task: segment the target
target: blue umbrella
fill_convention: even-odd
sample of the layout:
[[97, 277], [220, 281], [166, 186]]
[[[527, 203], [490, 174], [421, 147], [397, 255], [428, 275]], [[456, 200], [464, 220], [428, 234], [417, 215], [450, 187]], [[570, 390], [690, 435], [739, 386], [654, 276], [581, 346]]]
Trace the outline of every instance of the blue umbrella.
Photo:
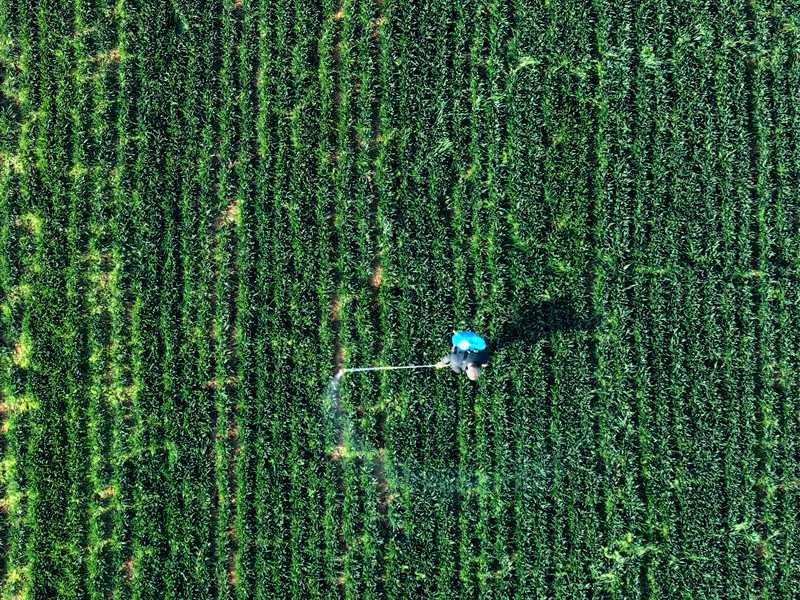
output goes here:
[[487, 345], [486, 341], [476, 333], [471, 331], [456, 331], [452, 337], [452, 345], [462, 351], [480, 351], [486, 349]]

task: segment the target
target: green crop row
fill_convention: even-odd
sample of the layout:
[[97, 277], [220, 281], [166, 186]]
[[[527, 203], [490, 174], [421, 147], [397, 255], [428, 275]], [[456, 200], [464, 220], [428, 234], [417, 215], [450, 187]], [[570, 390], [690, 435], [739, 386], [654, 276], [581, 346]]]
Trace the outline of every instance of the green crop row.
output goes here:
[[3, 68], [2, 91], [3, 104], [10, 108], [0, 113], [0, 146], [3, 156], [0, 178], [0, 200], [2, 211], [0, 282], [2, 297], [2, 350], [0, 368], [2, 403], [2, 475], [0, 482], [2, 493], [2, 546], [3, 592], [6, 596], [23, 591], [29, 582], [26, 554], [30, 531], [27, 519], [29, 500], [27, 480], [28, 448], [31, 400], [26, 378], [29, 355], [25, 350], [29, 345], [30, 264], [35, 246], [39, 222], [29, 210], [30, 171], [32, 143], [30, 114], [32, 103], [37, 99], [30, 97], [33, 76], [27, 68], [32, 58], [30, 23], [30, 14], [14, 15], [15, 6], [4, 4], [0, 9], [0, 22], [5, 38], [0, 60]]

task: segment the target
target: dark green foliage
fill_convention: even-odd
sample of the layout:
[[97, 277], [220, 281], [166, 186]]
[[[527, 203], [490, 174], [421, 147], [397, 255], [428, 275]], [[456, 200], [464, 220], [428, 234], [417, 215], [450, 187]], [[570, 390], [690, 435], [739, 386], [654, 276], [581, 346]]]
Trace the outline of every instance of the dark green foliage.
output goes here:
[[[482, 0], [411, 2], [403, 0], [193, 0], [181, 2], [138, 0], [0, 1], [0, 562], [3, 598], [353, 598], [794, 598], [800, 588], [800, 463], [798, 454], [800, 339], [800, 7], [796, 1], [692, 0]], [[444, 371], [352, 373], [331, 393], [335, 367], [435, 362], [447, 349], [452, 327], [474, 327], [494, 346], [491, 365], [477, 385]]]

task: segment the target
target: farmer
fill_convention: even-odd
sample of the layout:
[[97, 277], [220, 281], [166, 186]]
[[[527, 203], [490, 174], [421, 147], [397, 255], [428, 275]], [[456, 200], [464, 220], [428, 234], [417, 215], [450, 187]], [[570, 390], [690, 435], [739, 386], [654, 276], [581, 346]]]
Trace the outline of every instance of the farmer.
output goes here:
[[454, 372], [464, 372], [471, 381], [477, 381], [481, 368], [488, 366], [489, 354], [485, 340], [476, 333], [469, 331], [454, 331], [453, 331], [451, 352], [435, 364], [436, 368], [443, 368], [448, 365]]

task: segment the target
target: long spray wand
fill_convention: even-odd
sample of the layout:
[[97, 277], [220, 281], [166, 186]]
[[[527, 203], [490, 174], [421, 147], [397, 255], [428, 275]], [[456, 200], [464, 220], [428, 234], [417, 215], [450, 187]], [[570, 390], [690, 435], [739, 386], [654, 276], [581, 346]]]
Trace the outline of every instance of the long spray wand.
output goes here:
[[382, 370], [414, 369], [435, 368], [437, 364], [426, 364], [424, 365], [389, 366], [366, 367], [356, 368], [342, 368], [337, 372], [336, 377], [338, 380], [344, 373], [357, 372], [375, 371]]

